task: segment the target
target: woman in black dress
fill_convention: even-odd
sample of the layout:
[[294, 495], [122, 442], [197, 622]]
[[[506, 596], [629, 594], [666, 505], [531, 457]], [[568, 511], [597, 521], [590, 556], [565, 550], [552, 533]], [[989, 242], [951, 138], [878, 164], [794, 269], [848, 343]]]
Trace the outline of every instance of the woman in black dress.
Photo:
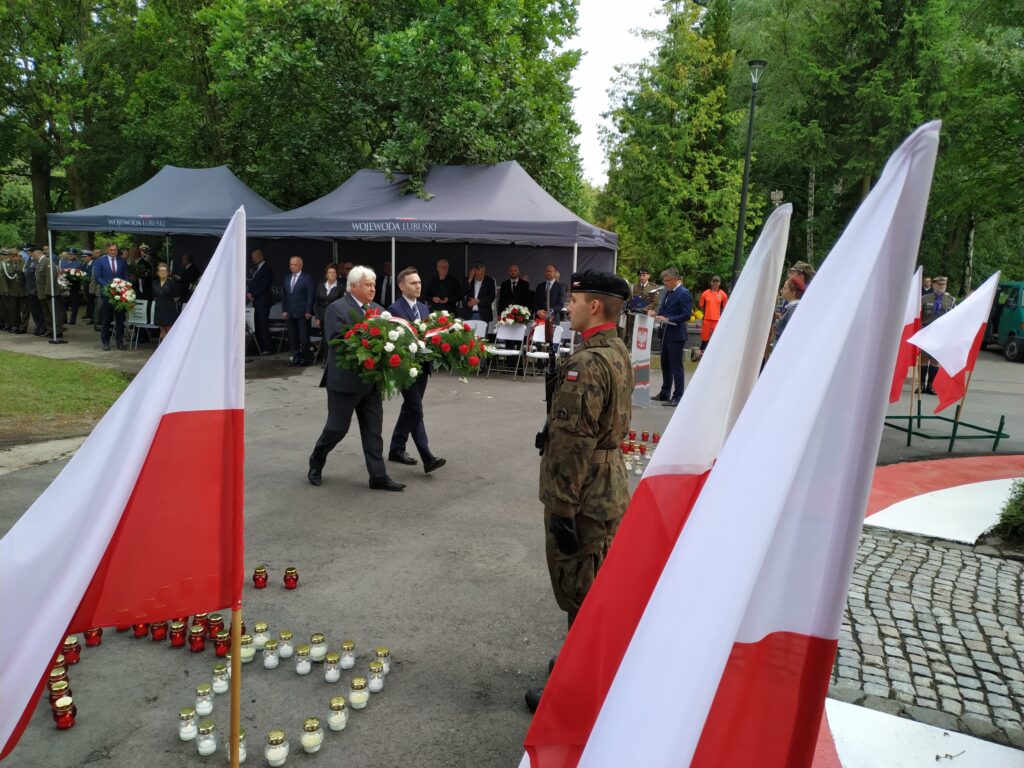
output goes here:
[[176, 299], [179, 293], [176, 281], [171, 278], [166, 264], [160, 263], [157, 267], [157, 275], [152, 284], [152, 299], [154, 303], [154, 323], [160, 327], [159, 341], [163, 341], [178, 315]]
[[327, 265], [324, 274], [324, 281], [317, 285], [316, 298], [314, 309], [314, 327], [323, 328], [325, 313], [328, 305], [343, 295], [344, 289], [338, 279], [338, 266], [332, 263]]

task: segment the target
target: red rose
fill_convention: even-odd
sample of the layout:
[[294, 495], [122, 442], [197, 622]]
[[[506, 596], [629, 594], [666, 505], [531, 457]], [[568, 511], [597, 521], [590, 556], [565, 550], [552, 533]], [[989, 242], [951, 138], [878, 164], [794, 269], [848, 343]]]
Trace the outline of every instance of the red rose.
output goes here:
[[350, 330], [346, 331], [344, 335], [344, 339], [349, 339], [354, 334], [354, 330], [350, 329]]
[[471, 356], [468, 358], [468, 362], [471, 367], [476, 367], [480, 364], [480, 359], [476, 356]]
[[362, 338], [361, 342], [364, 347], [365, 348], [369, 349], [370, 348], [370, 344], [368, 340]]
[[360, 330], [366, 329], [368, 326], [368, 324], [364, 322], [355, 325], [354, 328]]
[[444, 353], [449, 353], [451, 350], [451, 345], [446, 342], [441, 345], [441, 351]]
[[461, 346], [460, 344], [459, 350], [460, 354], [464, 356], [469, 352], [470, 347], [466, 344], [462, 344]]
[[436, 334], [431, 337], [431, 343], [436, 346], [437, 345], [441, 344], [441, 340], [440, 335]]
[[451, 321], [448, 317], [441, 316], [439, 319], [439, 325], [443, 327], [448, 326], [451, 322]]
[[381, 331], [379, 327], [374, 326], [370, 328], [370, 335], [374, 337], [375, 337], [380, 335]]
[[472, 330], [471, 326], [467, 323], [463, 323], [463, 329], [467, 331], [471, 331]]
[[366, 310], [365, 315], [368, 318], [376, 317], [380, 314], [380, 310], [375, 309], [371, 308], [371, 309]]
[[401, 363], [401, 357], [397, 354], [393, 354], [389, 361], [391, 367], [394, 368], [398, 367]]
[[363, 364], [365, 369], [371, 370], [375, 368], [375, 363], [373, 359], [367, 358], [369, 359], [364, 360]]

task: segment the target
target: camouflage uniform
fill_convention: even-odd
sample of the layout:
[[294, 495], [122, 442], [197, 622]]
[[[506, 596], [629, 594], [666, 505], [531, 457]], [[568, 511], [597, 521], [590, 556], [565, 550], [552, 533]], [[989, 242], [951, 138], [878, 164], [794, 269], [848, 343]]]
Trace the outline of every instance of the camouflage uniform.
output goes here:
[[[922, 327], [926, 327], [943, 315], [953, 309], [956, 304], [955, 298], [949, 292], [943, 292], [941, 295], [939, 312], [935, 311], [936, 296], [933, 292], [922, 295], [921, 317]], [[938, 365], [936, 361], [922, 350], [921, 355], [921, 365]]]
[[[628, 352], [614, 329], [596, 332], [560, 365], [548, 415], [548, 438], [540, 469], [539, 498], [543, 502], [547, 560], [553, 589], [558, 606], [574, 618], [604, 559], [629, 500], [628, 480], [619, 446], [626, 437], [630, 423], [633, 376]], [[560, 551], [550, 530], [551, 515], [574, 517], [579, 543], [579, 551], [568, 555]]]

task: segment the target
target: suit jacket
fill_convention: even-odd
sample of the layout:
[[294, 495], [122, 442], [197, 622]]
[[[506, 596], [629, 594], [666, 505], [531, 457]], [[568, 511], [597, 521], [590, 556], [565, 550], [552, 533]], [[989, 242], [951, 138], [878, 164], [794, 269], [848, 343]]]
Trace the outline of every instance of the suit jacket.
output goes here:
[[663, 316], [675, 325], [664, 325], [663, 337], [664, 341], [686, 341], [686, 324], [692, 313], [692, 297], [689, 291], [680, 283], [675, 290], [665, 290], [656, 314]]
[[[479, 299], [479, 303], [480, 319], [486, 322], [490, 322], [494, 318], [493, 311], [493, 304], [497, 293], [495, 280], [492, 277], [485, 275], [481, 284], [478, 296], [474, 296], [474, 289], [475, 285], [474, 281], [470, 281], [467, 286], [465, 297], [467, 302], [470, 298], [475, 298]], [[464, 314], [468, 320], [473, 317], [472, 308], [467, 305]]]
[[[561, 283], [555, 280], [552, 285], [550, 299], [550, 308], [555, 315], [564, 308], [565, 300], [565, 290]], [[547, 281], [543, 280], [537, 287], [534, 296], [534, 311], [543, 310], [547, 310]]]
[[133, 277], [132, 282], [138, 298], [147, 300], [151, 299], [151, 294], [152, 280], [155, 275], [152, 265], [146, 257], [140, 257], [132, 266], [130, 273]]
[[294, 291], [291, 289], [292, 273], [288, 272], [285, 277], [282, 286], [282, 312], [287, 312], [290, 318], [302, 318], [306, 314], [312, 314], [316, 291], [312, 278], [308, 273], [299, 272]]
[[[393, 276], [387, 276], [382, 272], [377, 276], [376, 287], [375, 300], [382, 305], [386, 306], [392, 302], [391, 292], [394, 287], [396, 298], [402, 295], [397, 290]], [[386, 290], [385, 292], [385, 282], [387, 282]]]
[[115, 258], [114, 263], [114, 269], [111, 268], [109, 256], [104, 255], [94, 259], [93, 263], [92, 278], [101, 287], [101, 293], [104, 288], [111, 283], [113, 279], [118, 278], [123, 280], [127, 280], [127, 269], [125, 261], [120, 258]]
[[180, 293], [182, 303], [187, 303], [191, 297], [201, 277], [198, 267], [193, 263], [184, 269], [180, 276], [181, 289]]
[[[427, 285], [422, 294], [428, 301], [432, 311], [439, 311], [446, 310], [455, 315], [459, 303], [463, 297], [465, 290], [459, 278], [450, 273], [442, 280], [436, 273]], [[436, 303], [432, 301], [435, 296], [442, 299], [450, 299], [447, 303]]]
[[[399, 298], [388, 307], [388, 311], [393, 315], [404, 319], [414, 324], [417, 320], [408, 302], [403, 296], [399, 296]], [[425, 320], [430, 312], [429, 307], [423, 302], [418, 300], [416, 302], [419, 312], [419, 320]], [[425, 374], [430, 375], [432, 368], [431, 364], [428, 363], [423, 366]]]
[[[324, 325], [324, 338], [328, 345], [326, 367], [320, 385], [334, 391], [347, 394], [366, 395], [373, 391], [374, 386], [363, 381], [358, 371], [337, 367], [336, 354], [337, 348], [328, 342], [344, 333], [345, 329], [361, 321], [365, 314], [351, 293], [345, 293], [341, 298], [331, 303], [326, 309]], [[372, 301], [369, 308], [383, 311], [383, 307]]]
[[528, 282], [520, 277], [517, 280], [517, 284], [514, 292], [511, 283], [511, 279], [507, 279], [501, 283], [498, 299], [498, 311], [499, 315], [509, 306], [514, 304], [523, 306], [529, 309], [533, 295]]
[[35, 269], [36, 291], [37, 298], [41, 299], [61, 295], [60, 289], [57, 285], [57, 278], [59, 274], [59, 269], [53, 265], [52, 261], [50, 256], [45, 256], [37, 262]]
[[327, 307], [342, 296], [344, 292], [344, 283], [338, 280], [329, 292], [326, 288], [325, 281], [316, 283], [316, 293], [315, 314], [321, 323], [323, 323]]
[[272, 303], [273, 270], [269, 263], [264, 260], [253, 272], [249, 280], [248, 291], [253, 297], [254, 306], [257, 302], [264, 303]]

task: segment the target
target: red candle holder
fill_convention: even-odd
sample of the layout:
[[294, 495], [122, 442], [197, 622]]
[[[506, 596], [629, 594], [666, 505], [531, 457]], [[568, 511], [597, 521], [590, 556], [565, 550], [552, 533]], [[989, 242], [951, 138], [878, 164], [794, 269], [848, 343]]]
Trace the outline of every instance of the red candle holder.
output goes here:
[[224, 617], [219, 613], [213, 613], [209, 615], [207, 627], [207, 633], [209, 637], [215, 638], [220, 631], [224, 629]]
[[137, 623], [132, 626], [133, 632], [133, 637], [136, 639], [142, 638], [148, 636], [149, 632], [149, 623]]
[[628, 438], [631, 442], [635, 441], [637, 432], [631, 428], [628, 432]]
[[641, 456], [645, 456], [647, 452], [647, 448], [646, 444], [643, 444], [639, 445], [639, 452]]
[[254, 571], [252, 577], [253, 582], [256, 589], [261, 589], [266, 588], [268, 581], [268, 574], [266, 566], [260, 565]]
[[221, 630], [216, 635], [214, 639], [214, 648], [216, 657], [221, 658], [225, 657], [228, 653], [230, 649], [230, 633], [225, 630]]
[[641, 434], [641, 440], [642, 442], [646, 442], [649, 440], [650, 436], [649, 432], [645, 430]]
[[190, 630], [189, 639], [189, 648], [191, 652], [198, 653], [205, 650], [205, 629], [200, 625], [194, 624]]
[[65, 696], [55, 702], [53, 706], [53, 716], [58, 730], [65, 730], [74, 726], [75, 722], [76, 709], [71, 696]]
[[49, 688], [49, 702], [52, 708], [54, 708], [57, 701], [63, 697], [72, 695], [68, 682], [65, 680], [51, 684]]
[[196, 613], [192, 619], [192, 626], [202, 626], [204, 637], [208, 634], [209, 618], [207, 613]]
[[184, 646], [186, 641], [186, 632], [185, 623], [180, 620], [175, 620], [171, 622], [169, 630], [170, 643], [172, 647], [178, 648]]
[[67, 665], [73, 665], [79, 663], [80, 659], [81, 648], [77, 636], [68, 636], [64, 642], [62, 651]]
[[85, 630], [84, 635], [87, 647], [92, 647], [99, 646], [102, 641], [103, 628], [94, 628]]
[[156, 622], [150, 625], [151, 636], [152, 642], [160, 642], [166, 639], [168, 634], [168, 625], [167, 621], [163, 621], [159, 622]]
[[299, 576], [296, 568], [292, 567], [288, 567], [285, 571], [283, 578], [285, 589], [294, 589], [297, 587]]
[[652, 436], [652, 442], [656, 444], [660, 442], [660, 435], [658, 432], [654, 432]]
[[48, 685], [51, 686], [59, 682], [68, 680], [66, 670], [62, 665], [51, 669], [49, 676]]
[[62, 653], [57, 655], [53, 665], [54, 668], [59, 667], [63, 668], [66, 664], [64, 655]]
[[122, 633], [126, 632], [131, 628], [131, 624], [119, 624], [114, 626], [118, 633]]

